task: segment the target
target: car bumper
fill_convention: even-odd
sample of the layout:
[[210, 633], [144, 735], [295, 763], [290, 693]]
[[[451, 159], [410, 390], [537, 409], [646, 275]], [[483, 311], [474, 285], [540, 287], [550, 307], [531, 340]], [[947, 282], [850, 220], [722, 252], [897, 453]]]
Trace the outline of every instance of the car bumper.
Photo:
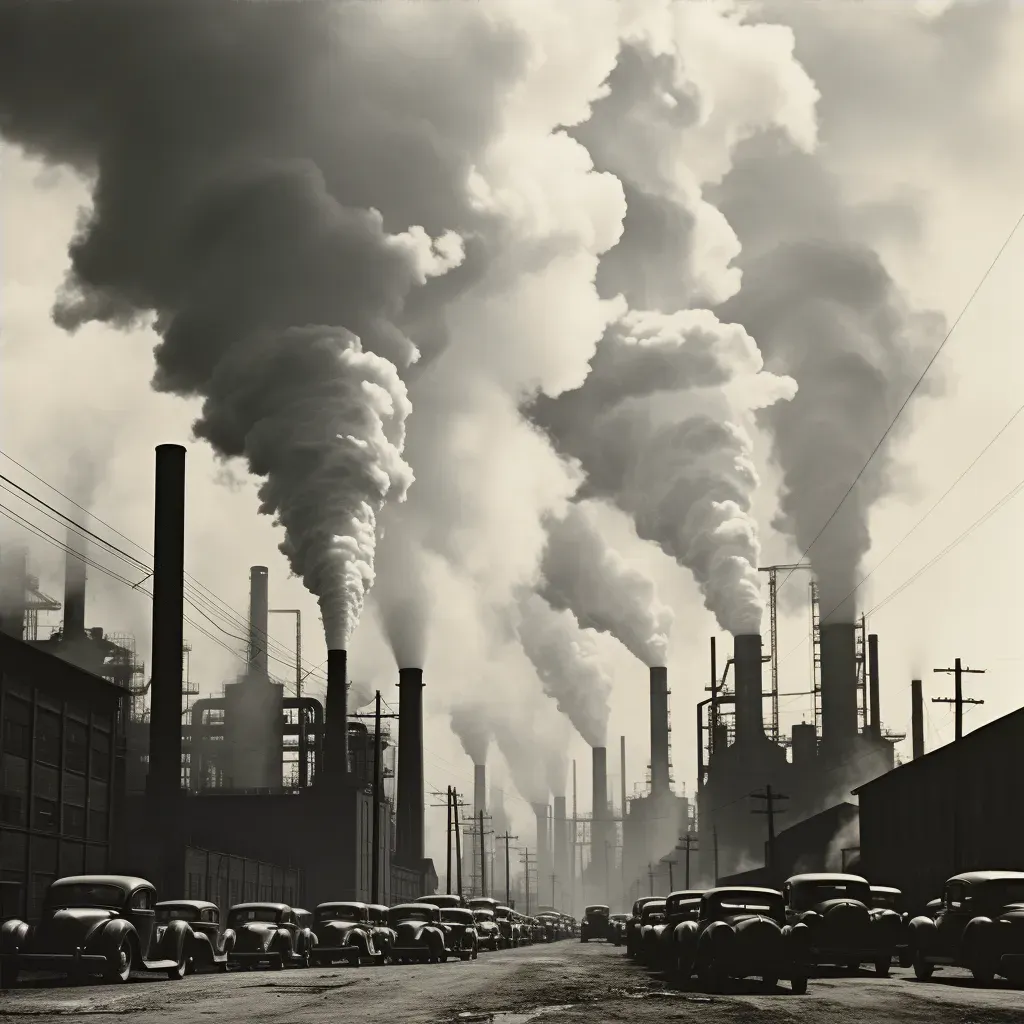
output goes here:
[[828, 965], [843, 965], [854, 962], [861, 963], [871, 963], [881, 959], [890, 959], [896, 951], [896, 945], [885, 947], [853, 947], [849, 948], [837, 947], [812, 947], [809, 951], [808, 958], [810, 962]]
[[15, 966], [22, 971], [34, 971], [64, 973], [72, 973], [78, 970], [95, 970], [102, 971], [108, 963], [107, 956], [95, 954], [85, 954], [80, 949], [70, 954], [33, 954], [21, 953], [0, 955], [0, 962]]
[[232, 951], [229, 955], [228, 960], [229, 964], [236, 965], [253, 966], [261, 964], [283, 964], [284, 958], [280, 952], [238, 952]]
[[432, 954], [430, 949], [425, 946], [408, 947], [394, 946], [391, 951], [393, 957], [411, 959], [426, 960], [430, 958]]
[[344, 961], [350, 964], [356, 964], [360, 961], [361, 953], [360, 949], [353, 945], [338, 947], [317, 946], [311, 952], [311, 958], [321, 963], [327, 961], [331, 962]]
[[1016, 971], [1024, 971], [1024, 953], [1002, 954], [999, 962], [1000, 968]]

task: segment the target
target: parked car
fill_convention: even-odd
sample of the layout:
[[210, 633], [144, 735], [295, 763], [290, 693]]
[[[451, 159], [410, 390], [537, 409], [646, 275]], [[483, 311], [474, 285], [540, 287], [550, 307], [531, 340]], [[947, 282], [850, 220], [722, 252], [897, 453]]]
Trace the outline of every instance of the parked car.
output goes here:
[[524, 915], [513, 910], [513, 920], [515, 925], [516, 939], [516, 946], [532, 945], [533, 941], [533, 932], [528, 918]]
[[563, 938], [562, 931], [562, 924], [560, 916], [555, 912], [545, 912], [538, 915], [537, 919], [541, 928], [542, 942], [551, 943], [558, 941]]
[[672, 893], [665, 900], [664, 921], [656, 925], [654, 929], [657, 947], [656, 964], [661, 970], [674, 975], [678, 972], [679, 960], [675, 935], [677, 927], [684, 921], [697, 919], [704, 890], [685, 890]]
[[21, 970], [56, 972], [70, 977], [100, 975], [110, 982], [126, 982], [133, 971], [164, 972], [171, 979], [181, 979], [187, 971], [189, 927], [186, 921], [172, 921], [158, 930], [155, 911], [156, 891], [151, 882], [134, 876], [104, 875], [65, 876], [50, 884], [45, 897], [40, 921], [35, 927], [15, 918], [0, 925], [0, 988], [13, 987]]
[[892, 911], [899, 915], [900, 921], [899, 937], [896, 947], [896, 954], [900, 967], [906, 968], [912, 966], [912, 956], [908, 942], [908, 930], [910, 915], [906, 912], [902, 891], [896, 888], [880, 886], [870, 886], [871, 900], [870, 911], [873, 916], [882, 911]]
[[364, 959], [374, 962], [382, 958], [374, 943], [369, 908], [366, 904], [359, 902], [327, 902], [316, 906], [313, 924], [317, 938], [317, 945], [311, 956], [311, 963], [320, 966], [329, 966], [341, 961], [357, 966]]
[[432, 896], [423, 896], [416, 898], [413, 902], [425, 903], [442, 909], [453, 907], [467, 907], [466, 901], [463, 897], [456, 894], [437, 894]]
[[[238, 904], [230, 909], [227, 924], [236, 933], [236, 942], [229, 956], [229, 964], [250, 969], [264, 964], [278, 970], [288, 966], [309, 967], [317, 945], [317, 937], [308, 926], [300, 926], [295, 910], [286, 904], [266, 902]], [[307, 920], [311, 917], [305, 912]]]
[[941, 897], [928, 902], [925, 909], [925, 916], [935, 919], [943, 907], [943, 900]]
[[765, 989], [773, 992], [780, 978], [788, 979], [794, 994], [805, 994], [807, 987], [807, 964], [800, 930], [807, 932], [804, 926], [792, 929], [786, 927], [786, 911], [782, 894], [774, 890], [749, 887], [725, 887], [708, 890], [701, 898], [697, 919], [681, 922], [676, 931], [682, 979], [687, 981], [695, 973], [704, 987], [712, 991], [719, 991], [728, 979], [760, 978]]
[[501, 938], [499, 948], [512, 948], [518, 945], [519, 929], [513, 910], [506, 906], [498, 906], [495, 910], [495, 915]]
[[492, 897], [476, 897], [465, 900], [465, 906], [474, 911], [479, 910], [488, 910], [495, 913], [502, 904], [496, 899]]
[[630, 957], [636, 956], [638, 949], [638, 942], [640, 914], [643, 906], [647, 903], [660, 898], [651, 896], [640, 898], [634, 902], [631, 914], [626, 926], [626, 954]]
[[441, 908], [421, 901], [391, 907], [388, 920], [396, 933], [396, 941], [392, 951], [394, 959], [400, 963], [419, 961], [432, 963], [445, 962], [447, 958], [444, 933], [441, 920]]
[[479, 948], [483, 950], [497, 951], [501, 946], [501, 936], [498, 924], [493, 909], [476, 909], [472, 911], [476, 924]]
[[180, 920], [187, 924], [189, 932], [186, 938], [187, 974], [210, 969], [227, 970], [229, 954], [235, 943], [236, 938], [233, 929], [221, 930], [219, 908], [211, 902], [194, 900], [160, 901], [155, 906], [155, 916], [158, 940], [171, 921]]
[[911, 921], [909, 928], [915, 975], [922, 980], [929, 978], [937, 966], [956, 966], [968, 969], [979, 984], [989, 985], [998, 974], [1015, 985], [1024, 985], [1024, 872], [998, 871], [971, 871], [954, 876], [946, 882], [942, 906], [935, 918], [920, 916]]
[[863, 962], [873, 964], [876, 975], [888, 976], [901, 936], [901, 923], [898, 913], [884, 909], [870, 913], [871, 893], [867, 880], [859, 876], [839, 873], [814, 873], [791, 876], [783, 887], [788, 922], [792, 925], [800, 924], [807, 929], [807, 961], [814, 966], [839, 966], [855, 972]]
[[615, 946], [619, 947], [625, 942], [626, 930], [626, 925], [629, 919], [629, 915], [625, 913], [617, 913], [609, 916], [609, 925], [612, 937], [611, 941]]
[[593, 939], [609, 941], [609, 907], [605, 905], [591, 905], [586, 908], [581, 927], [580, 939], [583, 944]]
[[638, 959], [648, 967], [657, 967], [658, 937], [657, 928], [663, 927], [666, 919], [665, 910], [666, 902], [663, 898], [647, 902], [641, 910], [638, 928]]
[[389, 962], [392, 958], [392, 949], [396, 940], [396, 934], [389, 921], [389, 908], [383, 905], [369, 904], [368, 911], [372, 937], [375, 948], [382, 958], [382, 962]]
[[479, 941], [474, 913], [467, 908], [442, 908], [440, 917], [445, 939], [445, 949], [449, 955], [458, 957], [464, 961], [478, 958]]

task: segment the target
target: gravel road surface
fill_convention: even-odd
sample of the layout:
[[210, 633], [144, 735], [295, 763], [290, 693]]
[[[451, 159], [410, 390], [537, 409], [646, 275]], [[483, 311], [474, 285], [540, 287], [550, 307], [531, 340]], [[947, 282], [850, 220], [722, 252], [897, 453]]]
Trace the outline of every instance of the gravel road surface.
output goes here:
[[888, 980], [869, 975], [812, 979], [806, 996], [792, 996], [783, 983], [776, 994], [761, 994], [753, 984], [725, 995], [706, 996], [697, 991], [679, 991], [625, 958], [622, 949], [600, 943], [570, 941], [482, 955], [477, 961], [429, 965], [239, 972], [193, 976], [177, 982], [142, 976], [121, 987], [30, 980], [0, 995], [0, 1021], [43, 1023], [129, 1017], [132, 1024], [194, 1024], [206, 1020], [238, 1024], [497, 1024], [590, 1024], [692, 1020], [713, 1024], [772, 1022], [830, 1024], [1023, 1024], [1024, 992], [1000, 984], [988, 989], [977, 988], [966, 973], [948, 969], [927, 982], [916, 982], [911, 972], [895, 969]]

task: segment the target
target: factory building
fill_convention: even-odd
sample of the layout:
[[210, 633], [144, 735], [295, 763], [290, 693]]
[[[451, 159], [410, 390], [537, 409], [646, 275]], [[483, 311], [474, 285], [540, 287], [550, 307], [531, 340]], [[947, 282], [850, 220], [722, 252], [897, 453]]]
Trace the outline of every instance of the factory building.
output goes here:
[[1024, 870], [1024, 821], [1020, 809], [1019, 779], [1024, 778], [1024, 710], [1018, 710], [979, 728], [958, 740], [916, 758], [855, 788], [859, 802], [861, 872], [873, 881], [902, 889], [911, 910], [918, 909], [941, 894], [945, 881], [956, 873], [969, 870]]

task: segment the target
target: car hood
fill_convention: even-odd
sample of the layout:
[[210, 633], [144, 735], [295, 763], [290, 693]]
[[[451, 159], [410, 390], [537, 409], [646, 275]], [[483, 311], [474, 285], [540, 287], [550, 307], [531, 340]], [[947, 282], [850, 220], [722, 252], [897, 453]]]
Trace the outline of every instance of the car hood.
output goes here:
[[236, 947], [239, 951], [259, 949], [265, 949], [278, 930], [277, 924], [268, 922], [251, 921], [236, 927]]
[[30, 940], [30, 945], [43, 951], [59, 953], [64, 952], [71, 952], [96, 928], [106, 922], [120, 916], [116, 911], [94, 908], [70, 908], [58, 910], [44, 920], [33, 930]]
[[426, 928], [431, 927], [426, 922], [410, 920], [400, 922], [396, 930], [398, 938], [400, 944], [406, 941], [419, 939]]
[[364, 929], [365, 925], [358, 922], [335, 920], [328, 920], [315, 923], [316, 932], [321, 944], [325, 944], [327, 939], [337, 939], [346, 937], [352, 932], [358, 929]]
[[477, 930], [482, 932], [487, 931], [493, 931], [498, 930], [498, 925], [492, 921], [487, 921], [483, 922], [478, 922], [476, 925]]

